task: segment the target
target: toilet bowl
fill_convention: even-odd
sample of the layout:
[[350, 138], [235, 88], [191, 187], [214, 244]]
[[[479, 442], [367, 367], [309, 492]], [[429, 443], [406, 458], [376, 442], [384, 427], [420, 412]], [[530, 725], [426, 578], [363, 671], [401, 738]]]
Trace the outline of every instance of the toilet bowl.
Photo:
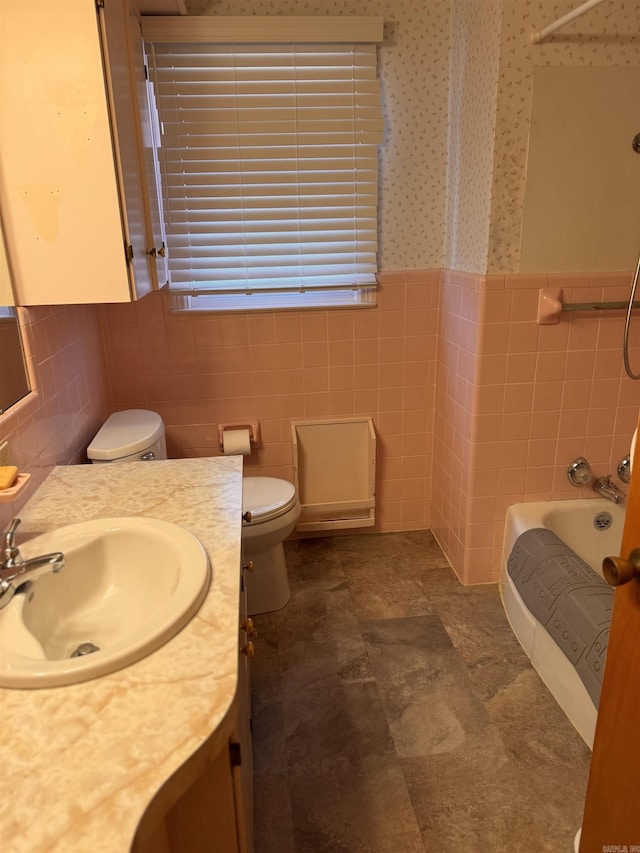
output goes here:
[[252, 615], [279, 609], [285, 606], [291, 596], [284, 554], [283, 541], [294, 530], [300, 514], [300, 506], [294, 485], [286, 480], [268, 477], [246, 477], [243, 481], [243, 519], [242, 536], [243, 556], [245, 565], [252, 563], [253, 567], [247, 578], [247, 612]]
[[[252, 615], [282, 608], [289, 601], [290, 591], [282, 541], [294, 530], [300, 514], [300, 506], [294, 485], [285, 480], [267, 477], [244, 477], [243, 482], [243, 508], [242, 541], [244, 564], [253, 564], [253, 571], [245, 573], [247, 592], [247, 612]], [[93, 464], [167, 459], [164, 423], [157, 413], [145, 410], [127, 410], [112, 414], [102, 426], [87, 449], [87, 456]]]

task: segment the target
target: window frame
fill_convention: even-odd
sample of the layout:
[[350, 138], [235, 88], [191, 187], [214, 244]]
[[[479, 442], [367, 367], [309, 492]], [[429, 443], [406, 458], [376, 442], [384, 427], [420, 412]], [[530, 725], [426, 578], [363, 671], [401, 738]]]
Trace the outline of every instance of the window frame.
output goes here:
[[[188, 17], [143, 17], [142, 34], [148, 51], [153, 51], [154, 45], [167, 43], [184, 44], [311, 44], [332, 44], [362, 42], [375, 45], [383, 39], [383, 19], [354, 16], [324, 17], [241, 17], [211, 16], [194, 18]], [[372, 262], [366, 278], [352, 285], [336, 285], [326, 288], [299, 280], [270, 293], [268, 287], [263, 289], [240, 286], [232, 293], [220, 293], [215, 284], [200, 286], [196, 283], [170, 284], [171, 309], [177, 311], [229, 311], [233, 312], [366, 307], [376, 305], [376, 261]], [[378, 250], [377, 233], [379, 218], [377, 191], [374, 203], [376, 223], [373, 230], [376, 255]], [[379, 186], [376, 151], [376, 191]]]

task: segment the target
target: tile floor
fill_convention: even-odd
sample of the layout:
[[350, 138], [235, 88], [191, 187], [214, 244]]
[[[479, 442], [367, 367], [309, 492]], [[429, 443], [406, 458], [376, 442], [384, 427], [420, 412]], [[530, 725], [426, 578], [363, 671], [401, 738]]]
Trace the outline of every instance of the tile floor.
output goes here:
[[285, 544], [293, 597], [285, 609], [255, 618], [259, 636], [252, 674], [256, 853], [412, 853], [422, 851], [481, 853], [532, 853], [573, 851], [573, 838], [581, 820], [590, 753], [538, 677], [508, 626], [496, 585], [464, 587], [458, 581], [429, 531], [353, 536], [294, 541]]

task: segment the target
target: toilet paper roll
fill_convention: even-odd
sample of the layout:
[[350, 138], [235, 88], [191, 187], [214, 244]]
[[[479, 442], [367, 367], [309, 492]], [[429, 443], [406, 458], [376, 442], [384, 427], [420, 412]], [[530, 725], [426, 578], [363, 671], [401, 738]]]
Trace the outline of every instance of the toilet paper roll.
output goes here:
[[222, 435], [223, 441], [223, 451], [224, 455], [241, 455], [245, 456], [251, 454], [250, 433], [248, 429], [237, 429], [235, 430], [225, 430]]

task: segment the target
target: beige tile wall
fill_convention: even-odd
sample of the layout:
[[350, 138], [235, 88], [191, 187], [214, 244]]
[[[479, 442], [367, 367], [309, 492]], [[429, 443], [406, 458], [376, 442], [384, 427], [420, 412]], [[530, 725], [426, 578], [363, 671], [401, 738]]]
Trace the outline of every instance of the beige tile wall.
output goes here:
[[245, 463], [262, 474], [293, 479], [290, 420], [372, 415], [378, 437], [377, 530], [428, 528], [431, 521], [431, 479], [439, 270], [380, 274], [379, 306], [371, 309], [218, 315], [170, 314], [165, 295], [151, 295], [135, 305], [109, 305], [102, 309], [114, 409], [141, 407], [158, 411], [166, 423], [168, 452], [173, 457], [219, 455], [217, 424], [260, 420], [263, 444]]
[[0, 503], [0, 529], [6, 525], [55, 465], [86, 462], [85, 448], [108, 412], [108, 389], [98, 307], [94, 306], [18, 308], [33, 393], [8, 411], [0, 420], [0, 440], [9, 439], [12, 464], [32, 475], [28, 484], [12, 503]]
[[[587, 456], [597, 476], [613, 471], [627, 451], [640, 406], [640, 383], [633, 383], [623, 374], [621, 348], [623, 313], [565, 314], [557, 326], [539, 326], [535, 320], [540, 286], [562, 286], [565, 302], [626, 298], [630, 280], [628, 275], [481, 276], [433, 270], [381, 274], [380, 302], [376, 309], [201, 316], [169, 314], [164, 295], [153, 295], [134, 305], [21, 309], [31, 372], [38, 392], [2, 417], [0, 438], [9, 437], [14, 462], [33, 475], [29, 489], [13, 504], [0, 504], [0, 521], [4, 525], [53, 465], [84, 462], [86, 446], [109, 410], [143, 406], [159, 411], [165, 420], [171, 456], [218, 455], [217, 423], [259, 418], [263, 432], [263, 446], [246, 461], [257, 473], [292, 477], [290, 419], [372, 415], [378, 436], [377, 529], [383, 531], [432, 527], [464, 583], [486, 582], [497, 579], [506, 507], [516, 501], [590, 496], [568, 485], [565, 468], [578, 454]], [[633, 364], [640, 370], [640, 336], [634, 324], [631, 354]], [[101, 324], [106, 354], [107, 383], [103, 358]]]
[[[474, 276], [457, 273], [444, 275], [441, 308], [435, 431], [433, 528], [461, 579], [467, 584], [498, 579], [506, 507], [519, 501], [591, 497], [592, 491], [572, 487], [565, 476], [568, 465], [576, 456], [585, 455], [597, 476], [615, 472], [619, 460], [627, 454], [640, 407], [640, 384], [625, 377], [621, 350], [624, 312], [563, 314], [558, 325], [537, 325], [538, 290], [542, 287], [561, 287], [565, 303], [627, 299], [631, 274], [512, 276]], [[635, 324], [631, 344], [631, 361], [640, 368], [640, 335]]]

